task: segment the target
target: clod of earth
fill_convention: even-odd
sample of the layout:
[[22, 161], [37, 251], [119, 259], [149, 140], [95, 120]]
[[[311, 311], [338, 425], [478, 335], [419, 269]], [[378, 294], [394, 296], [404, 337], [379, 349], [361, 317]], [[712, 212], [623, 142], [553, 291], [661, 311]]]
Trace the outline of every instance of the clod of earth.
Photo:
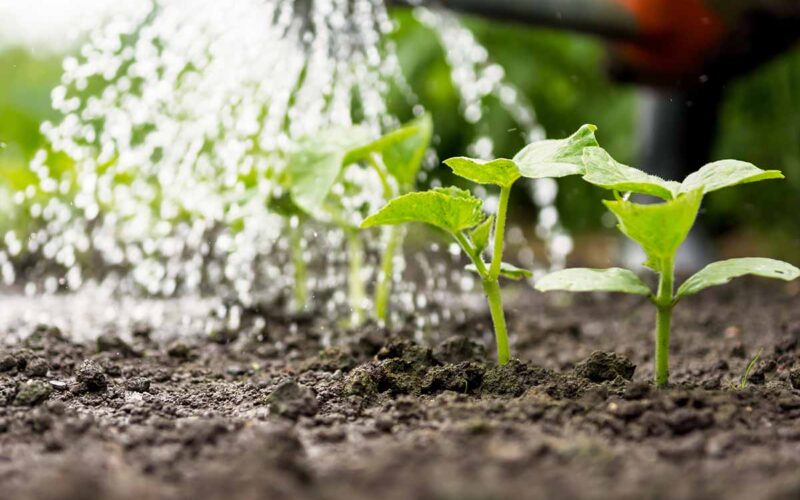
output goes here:
[[127, 381], [125, 385], [126, 389], [130, 391], [144, 393], [150, 391], [150, 380], [144, 377], [135, 377]]
[[14, 401], [14, 405], [25, 406], [35, 406], [48, 398], [52, 391], [51, 386], [46, 382], [38, 380], [30, 380], [20, 385]]
[[108, 384], [104, 371], [96, 362], [89, 360], [84, 360], [77, 370], [76, 373], [76, 380], [80, 386], [79, 389], [90, 392], [100, 392], [105, 390]]
[[121, 356], [134, 356], [137, 354], [130, 345], [117, 335], [109, 333], [99, 335], [96, 341], [96, 345], [98, 352], [108, 352], [117, 354]]
[[189, 346], [185, 343], [179, 340], [171, 342], [167, 347], [167, 354], [171, 357], [178, 359], [185, 360], [189, 359], [191, 355], [191, 350]]
[[434, 352], [435, 357], [442, 362], [451, 363], [460, 363], [466, 361], [482, 361], [486, 360], [487, 355], [485, 347], [480, 343], [470, 338], [460, 335], [456, 335], [448, 338], [441, 342], [436, 348]]
[[0, 372], [4, 372], [9, 371], [17, 367], [17, 360], [12, 354], [7, 354], [0, 357]]
[[311, 389], [294, 381], [289, 380], [282, 383], [268, 396], [264, 399], [269, 408], [270, 413], [292, 419], [296, 419], [300, 416], [312, 416], [316, 414], [318, 410], [318, 403], [314, 391]]
[[619, 377], [626, 380], [631, 380], [637, 367], [626, 358], [615, 353], [595, 351], [585, 360], [577, 364], [575, 368], [575, 373], [579, 376], [596, 383], [608, 381], [612, 381]]
[[796, 368], [792, 370], [791, 370], [789, 375], [790, 381], [791, 384], [794, 389], [800, 390], [800, 368]]
[[517, 359], [512, 359], [505, 365], [500, 365], [493, 367], [486, 372], [481, 390], [486, 394], [516, 396], [522, 395], [526, 390], [532, 386], [541, 384], [550, 376], [550, 372], [544, 368], [532, 366]]
[[29, 360], [25, 368], [25, 374], [30, 377], [44, 377], [48, 374], [49, 367], [48, 363], [44, 359], [40, 358], [34, 358]]

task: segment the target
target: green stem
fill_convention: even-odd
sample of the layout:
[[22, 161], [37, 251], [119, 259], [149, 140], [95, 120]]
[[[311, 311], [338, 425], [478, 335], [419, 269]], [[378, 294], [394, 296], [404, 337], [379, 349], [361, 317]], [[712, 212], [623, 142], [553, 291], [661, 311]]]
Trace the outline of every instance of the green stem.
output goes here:
[[662, 261], [658, 290], [655, 300], [655, 304], [657, 308], [656, 322], [655, 370], [654, 380], [657, 387], [662, 388], [668, 384], [669, 376], [669, 349], [671, 320], [673, 307], [674, 259]]
[[501, 187], [498, 209], [495, 220], [494, 241], [491, 265], [489, 273], [489, 277], [496, 281], [500, 274], [504, 242], [504, 234], [508, 203], [511, 189], [510, 187]]
[[482, 282], [484, 291], [488, 302], [495, 333], [497, 348], [498, 364], [503, 365], [508, 363], [510, 359], [507, 330], [500, 289], [499, 284], [497, 280], [484, 279]]
[[289, 225], [290, 239], [290, 248], [292, 261], [294, 272], [294, 308], [299, 311], [305, 309], [307, 302], [307, 266], [303, 255], [302, 234], [302, 226], [299, 221], [290, 221]]
[[363, 283], [361, 279], [361, 271], [364, 259], [362, 242], [357, 231], [350, 230], [346, 230], [346, 238], [348, 258], [348, 289], [349, 303], [351, 310], [351, 320], [352, 326], [358, 326], [364, 321], [364, 306], [366, 295]]
[[399, 247], [401, 247], [403, 238], [403, 230], [401, 226], [392, 226], [388, 229], [389, 233], [388, 240], [385, 247], [381, 262], [380, 270], [374, 296], [375, 308], [375, 314], [378, 321], [382, 323], [386, 323], [388, 315], [389, 297], [390, 297], [394, 271], [394, 259], [397, 253]]
[[387, 174], [381, 166], [374, 153], [367, 157], [368, 163], [378, 175], [384, 192], [384, 196], [387, 201], [395, 197], [396, 196], [395, 191], [392, 187], [389, 181]]
[[498, 362], [501, 366], [507, 364], [510, 359], [510, 353], [508, 343], [507, 329], [499, 284], [497, 278], [492, 279], [480, 255], [476, 250], [472, 243], [465, 237], [463, 233], [458, 233], [453, 235], [456, 240], [475, 266], [482, 280], [482, 284], [489, 307], [494, 329], [497, 347]]

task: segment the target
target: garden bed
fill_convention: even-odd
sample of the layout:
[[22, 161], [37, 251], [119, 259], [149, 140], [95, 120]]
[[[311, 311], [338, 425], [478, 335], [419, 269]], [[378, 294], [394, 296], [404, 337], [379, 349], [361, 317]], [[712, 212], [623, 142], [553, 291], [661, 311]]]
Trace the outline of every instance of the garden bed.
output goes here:
[[[322, 316], [287, 317], [268, 313], [268, 307], [247, 311], [238, 330], [205, 335], [189, 327], [180, 338], [166, 338], [142, 322], [129, 331], [108, 331], [95, 342], [72, 342], [82, 334], [43, 326], [19, 345], [0, 347], [0, 496], [7, 498], [532, 498], [799, 498], [800, 494], [800, 295], [798, 286], [747, 280], [709, 291], [676, 310], [672, 355], [671, 388], [657, 392], [652, 387], [652, 311], [643, 298], [611, 295], [545, 296], [524, 287], [507, 287], [507, 308], [513, 355], [518, 358], [502, 368], [495, 366], [491, 341], [489, 312], [474, 307], [422, 337], [401, 329], [389, 333], [373, 325], [343, 332]], [[743, 389], [734, 388], [749, 361], [763, 347], [763, 353]]]

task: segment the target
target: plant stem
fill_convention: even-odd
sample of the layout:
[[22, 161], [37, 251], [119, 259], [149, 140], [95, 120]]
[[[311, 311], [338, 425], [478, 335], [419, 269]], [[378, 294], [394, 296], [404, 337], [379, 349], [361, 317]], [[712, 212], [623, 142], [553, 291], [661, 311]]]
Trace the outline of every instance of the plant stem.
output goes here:
[[[403, 240], [403, 229], [399, 226], [393, 226], [388, 229], [389, 235], [386, 246], [383, 250], [378, 280], [374, 294], [375, 318], [381, 323], [385, 324], [388, 316], [388, 306], [392, 283], [395, 255]], [[385, 171], [378, 159], [377, 155], [374, 153], [368, 156], [368, 162], [380, 178], [385, 197], [387, 201], [396, 196], [396, 191], [392, 186]]]
[[380, 270], [374, 296], [376, 319], [382, 323], [386, 323], [388, 315], [388, 308], [392, 285], [394, 270], [394, 259], [399, 247], [401, 247], [403, 238], [403, 230], [401, 226], [392, 226], [388, 229], [389, 235], [382, 257]]
[[494, 243], [492, 251], [492, 259], [489, 273], [489, 277], [496, 281], [499, 276], [501, 268], [504, 242], [504, 232], [511, 187], [503, 187], [501, 188], [497, 214], [495, 219], [494, 238]]
[[353, 230], [345, 230], [348, 256], [348, 289], [349, 303], [351, 310], [351, 320], [352, 326], [358, 326], [364, 321], [364, 304], [366, 296], [364, 285], [361, 279], [361, 271], [363, 264], [363, 246], [358, 232]]
[[472, 243], [462, 233], [454, 234], [456, 240], [475, 266], [482, 280], [482, 284], [489, 307], [492, 319], [497, 346], [498, 362], [501, 366], [507, 364], [510, 359], [507, 330], [499, 283], [497, 278], [492, 279], [480, 255], [476, 250]]
[[307, 269], [305, 260], [303, 255], [302, 238], [302, 227], [299, 221], [293, 220], [289, 222], [290, 244], [290, 248], [294, 274], [294, 308], [299, 311], [305, 309], [307, 301]]
[[508, 363], [510, 359], [507, 330], [499, 284], [497, 280], [484, 279], [482, 282], [484, 291], [488, 302], [495, 333], [497, 348], [498, 364], [503, 365]]
[[671, 320], [673, 305], [674, 259], [666, 259], [662, 262], [657, 295], [654, 302], [657, 308], [656, 322], [655, 370], [654, 380], [657, 387], [662, 388], [668, 384], [669, 374], [669, 347]]

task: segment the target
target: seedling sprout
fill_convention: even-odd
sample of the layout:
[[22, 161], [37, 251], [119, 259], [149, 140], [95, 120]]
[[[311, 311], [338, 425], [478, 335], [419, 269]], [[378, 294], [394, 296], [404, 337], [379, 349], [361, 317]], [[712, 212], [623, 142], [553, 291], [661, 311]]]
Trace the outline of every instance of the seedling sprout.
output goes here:
[[[577, 292], [595, 291], [618, 292], [647, 296], [656, 307], [656, 324], [654, 370], [655, 385], [665, 387], [669, 380], [669, 347], [672, 312], [679, 301], [706, 288], [727, 283], [734, 278], [746, 275], [753, 275], [790, 281], [800, 276], [800, 269], [781, 261], [764, 258], [737, 258], [711, 263], [689, 278], [675, 291], [674, 265], [676, 252], [693, 226], [704, 195], [722, 188], [769, 179], [780, 179], [784, 176], [777, 170], [762, 170], [749, 163], [733, 160], [724, 160], [708, 164], [689, 176], [681, 183], [665, 180], [617, 162], [601, 147], [589, 147], [583, 153], [584, 164], [583, 179], [588, 182], [614, 191], [616, 200], [603, 202], [617, 218], [620, 231], [642, 247], [647, 256], [645, 264], [659, 275], [658, 289], [654, 292], [632, 271], [620, 268], [600, 269], [575, 268], [555, 272], [540, 279], [535, 286], [540, 291], [563, 290]], [[630, 201], [620, 193], [634, 193], [648, 195], [663, 199], [663, 204], [641, 204]]]
[[[341, 173], [350, 165], [361, 163], [374, 170], [380, 182], [385, 200], [412, 190], [432, 134], [432, 120], [426, 113], [402, 127], [374, 140], [362, 129], [356, 127], [331, 129], [302, 141], [299, 148], [291, 156], [281, 182], [288, 195], [273, 200], [272, 208], [286, 216], [294, 274], [294, 300], [296, 309], [304, 309], [307, 300], [306, 269], [301, 234], [302, 228], [307, 220], [312, 219], [330, 224], [342, 230], [345, 236], [348, 259], [348, 292], [352, 324], [359, 325], [365, 318], [366, 289], [362, 276], [364, 252], [357, 225], [363, 216], [346, 207], [341, 197], [334, 194], [334, 186], [339, 182], [348, 196], [367, 187], [344, 179]], [[392, 228], [387, 237], [374, 297], [376, 320], [386, 322], [395, 255], [402, 242], [402, 233], [399, 228]]]
[[[498, 159], [487, 161], [463, 157], [450, 158], [444, 162], [458, 176], [476, 183], [495, 186], [500, 189], [497, 214], [488, 216], [482, 211], [483, 201], [467, 191], [454, 187], [440, 188], [402, 195], [393, 199], [385, 206], [364, 220], [361, 228], [386, 225], [397, 225], [412, 222], [424, 222], [445, 231], [456, 241], [471, 263], [467, 269], [479, 275], [488, 304], [494, 328], [499, 364], [506, 364], [510, 359], [507, 330], [499, 283], [499, 277], [515, 280], [532, 277], [530, 272], [502, 261], [505, 227], [511, 188], [520, 177], [536, 178], [568, 175], [581, 169], [583, 148], [597, 144], [594, 138], [595, 126], [585, 125], [569, 138], [536, 142], [523, 149], [512, 159]], [[483, 261], [483, 254], [490, 245], [493, 240], [490, 262]]]

